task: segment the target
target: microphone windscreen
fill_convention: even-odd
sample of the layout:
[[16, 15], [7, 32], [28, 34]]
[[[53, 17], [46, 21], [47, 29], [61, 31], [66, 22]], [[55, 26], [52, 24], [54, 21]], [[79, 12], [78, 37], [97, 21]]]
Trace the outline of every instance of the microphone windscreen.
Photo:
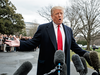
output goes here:
[[84, 57], [80, 57], [81, 60], [85, 69], [83, 71], [84, 74], [87, 74], [88, 72], [87, 65]]
[[97, 70], [100, 68], [100, 64], [98, 54], [96, 51], [91, 51], [89, 55], [91, 63], [94, 69]]
[[59, 75], [67, 75], [67, 68], [66, 64], [63, 64], [62, 67], [61, 74]]
[[23, 63], [16, 71], [13, 75], [27, 75], [32, 68], [32, 64], [28, 61], [27, 61]]
[[72, 60], [76, 69], [77, 72], [80, 72], [84, 70], [85, 69], [79, 56], [80, 55], [75, 54], [72, 56]]
[[65, 55], [63, 51], [61, 50], [57, 50], [54, 55], [54, 64], [57, 65], [58, 65], [59, 62], [62, 66], [65, 62]]
[[93, 72], [92, 75], [98, 75], [98, 73], [97, 72]]
[[89, 53], [87, 51], [83, 56], [90, 66], [92, 66], [89, 56]]

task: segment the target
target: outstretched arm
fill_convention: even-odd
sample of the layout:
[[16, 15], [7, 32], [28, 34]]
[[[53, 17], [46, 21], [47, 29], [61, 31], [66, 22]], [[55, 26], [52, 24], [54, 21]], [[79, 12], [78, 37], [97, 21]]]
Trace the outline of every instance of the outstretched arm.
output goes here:
[[10, 46], [17, 47], [21, 46], [20, 45], [20, 41], [15, 37], [14, 36], [14, 40], [6, 40], [6, 42], [4, 42]]

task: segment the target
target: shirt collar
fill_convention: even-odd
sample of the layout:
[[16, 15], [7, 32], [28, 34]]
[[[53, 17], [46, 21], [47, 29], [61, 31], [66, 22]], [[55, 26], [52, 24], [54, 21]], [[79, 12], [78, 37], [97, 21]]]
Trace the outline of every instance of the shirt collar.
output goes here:
[[[58, 25], [53, 22], [53, 26], [57, 28]], [[60, 24], [61, 29], [62, 28], [62, 24]]]

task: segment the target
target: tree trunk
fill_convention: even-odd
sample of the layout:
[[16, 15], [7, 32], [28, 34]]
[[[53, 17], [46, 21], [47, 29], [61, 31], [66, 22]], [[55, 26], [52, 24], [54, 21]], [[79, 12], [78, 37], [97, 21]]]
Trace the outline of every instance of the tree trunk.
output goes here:
[[90, 42], [87, 41], [87, 45], [86, 50], [91, 51], [90, 46]]

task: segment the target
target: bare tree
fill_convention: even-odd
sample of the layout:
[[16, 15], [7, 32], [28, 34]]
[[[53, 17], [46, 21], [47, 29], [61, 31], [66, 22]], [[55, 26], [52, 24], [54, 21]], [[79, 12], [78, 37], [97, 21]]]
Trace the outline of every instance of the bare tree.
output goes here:
[[51, 8], [54, 6], [50, 5], [48, 6], [47, 6], [43, 8], [40, 10], [38, 10], [39, 15], [43, 17], [48, 21], [50, 22], [52, 20], [51, 17]]
[[79, 18], [80, 22], [79, 20], [80, 26], [78, 27], [78, 31], [79, 29], [80, 31], [83, 35], [87, 42], [87, 46], [86, 50], [90, 50], [90, 41], [93, 39], [91, 38], [95, 38], [98, 34], [99, 32], [100, 34], [100, 27], [99, 29], [100, 25], [100, 19], [99, 21], [100, 17], [100, 0], [85, 0], [87, 1], [82, 0], [76, 1], [78, 0], [74, 0], [73, 6], [74, 5], [78, 10], [78, 15], [80, 19]]
[[73, 37], [74, 37], [78, 36], [76, 35], [79, 34], [78, 26], [79, 28], [80, 24], [80, 22], [79, 24], [80, 20], [79, 13], [77, 7], [76, 8], [73, 4], [71, 7], [67, 7], [65, 11], [65, 16], [69, 21], [70, 27], [72, 28], [73, 32]]

